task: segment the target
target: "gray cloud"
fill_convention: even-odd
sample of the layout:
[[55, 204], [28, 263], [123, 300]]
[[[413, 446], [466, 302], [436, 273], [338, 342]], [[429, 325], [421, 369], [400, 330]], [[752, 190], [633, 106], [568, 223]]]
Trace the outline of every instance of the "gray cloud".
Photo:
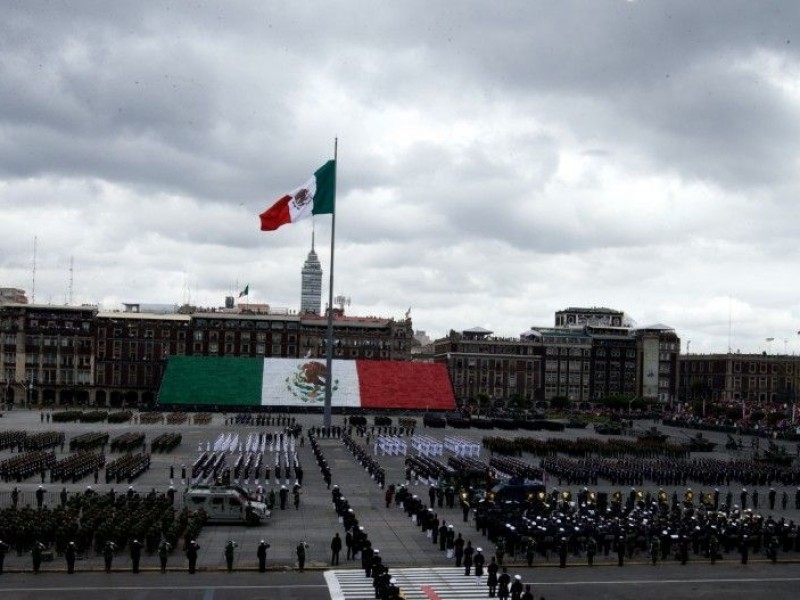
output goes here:
[[[666, 322], [692, 343], [693, 350], [762, 350], [766, 336], [786, 341], [788, 351], [800, 351], [796, 334], [799, 311], [791, 276], [797, 262], [798, 123], [800, 62], [793, 33], [800, 9], [789, 3], [725, 2], [507, 2], [500, 8], [476, 1], [443, 4], [352, 2], [345, 5], [311, 2], [283, 6], [240, 0], [223, 4], [6, 1], [0, 15], [0, 284], [30, 289], [33, 237], [38, 238], [37, 301], [65, 301], [70, 257], [75, 261], [75, 300], [115, 306], [119, 301], [178, 302], [188, 299], [216, 305], [241, 282], [249, 282], [257, 300], [294, 308], [299, 298], [299, 270], [310, 245], [310, 223], [259, 233], [256, 215], [333, 155], [333, 137], [340, 136], [336, 292], [354, 297], [351, 312], [400, 316], [411, 305], [416, 326], [436, 334], [480, 324], [506, 336], [552, 321], [552, 312], [569, 305], [606, 305], [628, 311], [639, 323]], [[317, 248], [327, 275], [329, 218], [317, 218]]]

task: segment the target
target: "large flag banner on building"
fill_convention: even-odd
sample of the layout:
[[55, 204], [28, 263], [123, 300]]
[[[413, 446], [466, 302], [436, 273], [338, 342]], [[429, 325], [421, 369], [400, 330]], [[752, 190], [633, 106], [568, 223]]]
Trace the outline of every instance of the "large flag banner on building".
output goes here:
[[269, 208], [260, 215], [261, 231], [273, 231], [283, 225], [295, 222], [313, 215], [326, 214], [332, 214], [334, 209], [336, 182], [336, 164], [334, 160], [330, 160], [317, 170], [311, 178], [303, 184], [278, 200]]
[[[179, 405], [255, 406], [323, 408], [327, 370], [324, 360], [313, 358], [254, 358], [170, 356], [157, 401], [162, 405]], [[388, 408], [422, 410], [452, 410], [455, 406], [454, 394], [445, 364], [382, 360], [337, 360], [333, 360], [332, 405], [338, 408]]]
[[244, 289], [239, 292], [238, 297], [240, 298], [244, 296], [249, 296], [249, 284], [245, 286]]

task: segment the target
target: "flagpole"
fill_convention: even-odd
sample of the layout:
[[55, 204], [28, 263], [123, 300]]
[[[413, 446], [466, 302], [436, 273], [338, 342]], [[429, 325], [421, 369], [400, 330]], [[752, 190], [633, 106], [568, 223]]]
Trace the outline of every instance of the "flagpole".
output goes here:
[[[332, 372], [334, 326], [333, 317], [334, 261], [334, 249], [336, 210], [336, 188], [334, 187], [332, 218], [331, 223], [331, 244], [330, 251], [329, 284], [328, 316], [327, 325], [326, 348], [326, 372], [324, 405], [323, 426], [327, 428], [331, 426], [332, 390], [333, 370]], [[338, 138], [335, 138], [334, 145], [334, 182], [337, 167], [338, 153]]]

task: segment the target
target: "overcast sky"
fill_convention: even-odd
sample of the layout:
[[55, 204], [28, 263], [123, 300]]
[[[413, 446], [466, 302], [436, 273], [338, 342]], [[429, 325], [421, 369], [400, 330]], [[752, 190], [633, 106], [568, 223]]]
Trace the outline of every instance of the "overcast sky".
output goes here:
[[[257, 215], [333, 156], [335, 136], [339, 141], [334, 293], [351, 297], [350, 314], [402, 317], [410, 306], [414, 325], [435, 337], [478, 325], [507, 337], [553, 322], [554, 312], [569, 306], [604, 306], [624, 311], [640, 325], [668, 324], [694, 352], [800, 352], [798, 283], [800, 204], [800, 2], [611, 0], [557, 1], [414, 0], [147, 2], [5, 0], [0, 6], [0, 286], [24, 288], [31, 298], [34, 236], [37, 241], [35, 301], [61, 305], [69, 300], [70, 259], [74, 260], [72, 301], [116, 310], [122, 302], [223, 304], [224, 297], [249, 284], [251, 301], [298, 309], [301, 269], [311, 244], [311, 219], [262, 234]], [[316, 217], [316, 241], [327, 284], [331, 218]]]

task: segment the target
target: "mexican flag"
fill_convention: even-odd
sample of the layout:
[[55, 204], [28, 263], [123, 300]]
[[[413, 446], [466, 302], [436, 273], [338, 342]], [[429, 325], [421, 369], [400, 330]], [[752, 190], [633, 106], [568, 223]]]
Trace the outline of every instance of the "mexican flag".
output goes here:
[[[183, 405], [253, 406], [323, 408], [327, 368], [324, 359], [308, 358], [285, 358], [205, 356], [170, 356], [159, 392], [159, 403], [166, 405]], [[331, 403], [334, 408], [366, 409], [452, 410], [456, 407], [447, 367], [441, 363], [420, 363], [408, 361], [334, 359], [332, 364]]]
[[334, 213], [336, 180], [336, 164], [334, 160], [330, 160], [317, 170], [311, 178], [303, 184], [278, 200], [273, 205], [260, 215], [261, 231], [273, 231], [285, 224], [292, 223], [312, 215], [325, 214], [330, 214]]

